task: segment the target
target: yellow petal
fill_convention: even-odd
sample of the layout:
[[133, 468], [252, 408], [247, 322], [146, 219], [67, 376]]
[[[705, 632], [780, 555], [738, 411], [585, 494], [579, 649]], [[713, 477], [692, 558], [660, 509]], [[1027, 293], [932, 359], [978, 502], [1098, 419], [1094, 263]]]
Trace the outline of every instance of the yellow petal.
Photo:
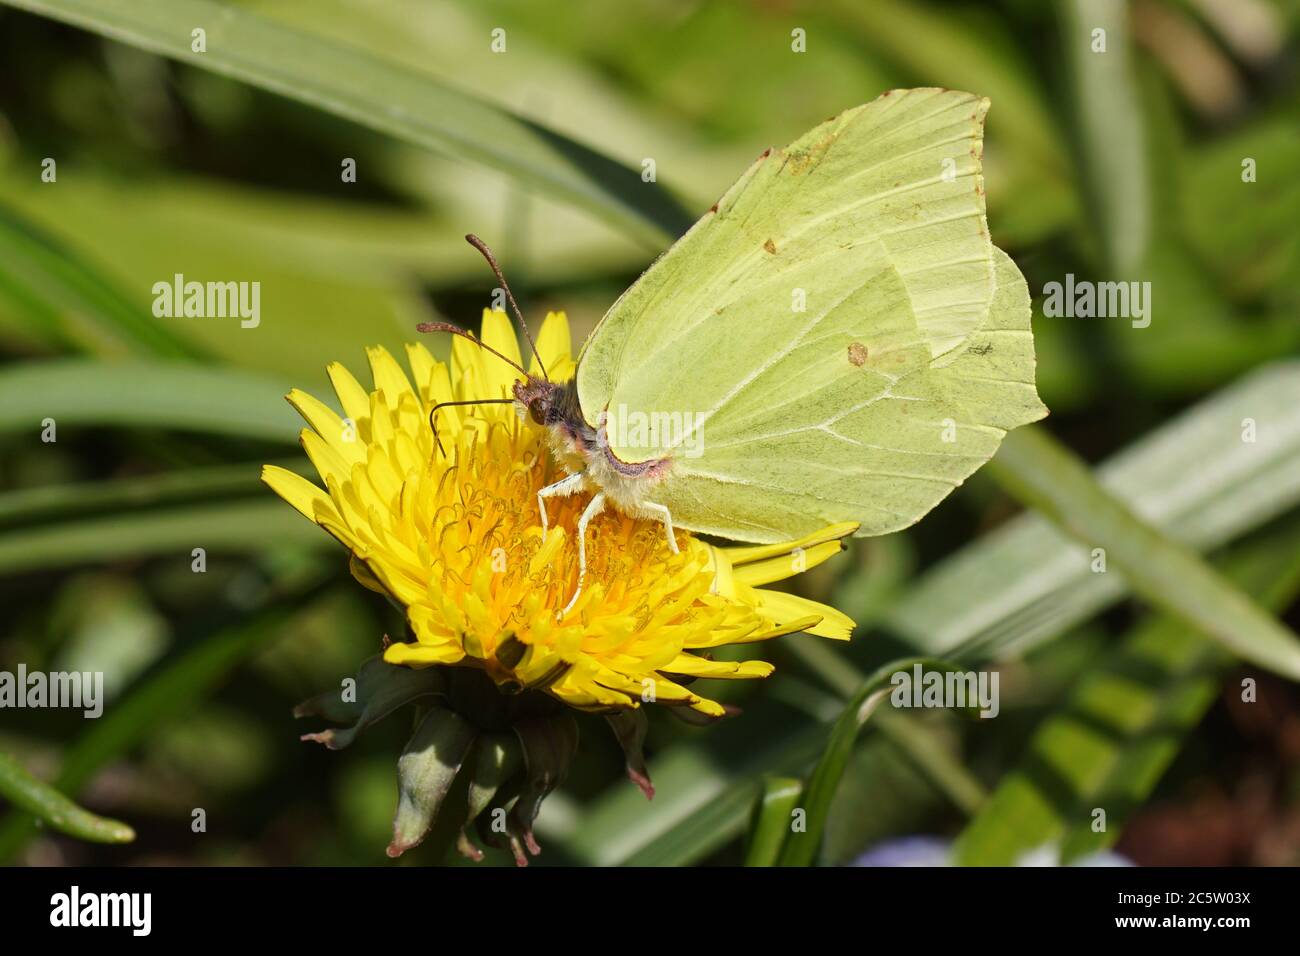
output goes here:
[[677, 675], [721, 679], [754, 678], [765, 678], [774, 671], [773, 665], [765, 661], [711, 661], [688, 654], [683, 654], [661, 669], [666, 672]]
[[403, 395], [415, 396], [409, 381], [394, 357], [382, 345], [366, 348], [367, 355], [372, 372], [375, 388], [384, 394], [388, 409], [398, 409]]
[[304, 429], [300, 434], [300, 442], [309, 459], [323, 479], [333, 479], [343, 482], [347, 480], [352, 467], [335, 448], [328, 443], [315, 431]]
[[316, 485], [299, 475], [281, 467], [272, 465], [264, 465], [261, 472], [261, 480], [298, 511], [310, 520], [319, 523], [318, 515], [325, 515], [331, 518], [337, 523], [341, 523], [336, 510], [328, 495]]
[[810, 632], [820, 624], [823, 618], [819, 615], [807, 615], [786, 620], [777, 625], [756, 626], [743, 631], [725, 632], [707, 632], [702, 635], [697, 635], [687, 642], [686, 647], [692, 650], [703, 650], [732, 644], [736, 645], [760, 642], [788, 634], [804, 631]]
[[432, 386], [436, 362], [426, 347], [421, 343], [406, 343], [405, 347], [409, 364], [412, 372], [412, 380], [422, 402], [426, 408], [432, 405], [435, 400], [432, 396]]
[[326, 443], [346, 461], [356, 462], [364, 459], [364, 443], [356, 439], [355, 430], [344, 425], [339, 415], [319, 400], [301, 390], [293, 389], [286, 398], [290, 403]]
[[[571, 361], [571, 338], [567, 315], [563, 312], [548, 312], [542, 325], [536, 336], [536, 345], [546, 367], [547, 375], [554, 381], [566, 380], [559, 375], [562, 364]], [[530, 372], [536, 376], [543, 373], [534, 356], [529, 365]]]
[[854, 533], [860, 526], [854, 522], [845, 522], [831, 525], [802, 538], [788, 542], [775, 544], [727, 548], [722, 549], [734, 566], [765, 559], [791, 552], [796, 548], [808, 549], [821, 543], [841, 539]]
[[843, 550], [845, 546], [838, 539], [804, 549], [799, 549], [790, 553], [757, 561], [750, 561], [734, 569], [735, 580], [742, 585], [756, 587], [789, 578], [818, 565]]
[[575, 666], [549, 689], [552, 693], [571, 706], [587, 709], [598, 707], [613, 707], [625, 709], [635, 706], [640, 697], [617, 692], [602, 686], [589, 676], [584, 676], [580, 668]]
[[802, 629], [813, 635], [838, 640], [849, 641], [856, 626], [856, 622], [850, 617], [835, 609], [825, 605], [819, 605], [824, 613], [823, 618], [820, 623]]
[[[517, 336], [512, 322], [506, 313], [484, 308], [481, 321], [481, 338], [484, 343], [518, 365], [522, 366]], [[522, 377], [517, 371], [499, 357], [486, 353], [484, 357], [484, 364], [489, 373], [488, 384], [493, 397], [497, 397], [497, 389], [502, 389], [502, 397], [509, 397], [511, 386]]]
[[712, 700], [705, 698], [698, 698], [690, 704], [691, 709], [711, 717], [722, 717], [726, 715], [726, 710], [718, 703]]
[[757, 607], [760, 613], [770, 618], [780, 626], [793, 621], [806, 620], [811, 616], [821, 618], [818, 624], [806, 628], [810, 633], [834, 639], [848, 640], [855, 626], [853, 619], [833, 608], [792, 594], [766, 590], [754, 590], [753, 594], [757, 597]]
[[457, 663], [464, 658], [464, 653], [452, 643], [436, 646], [421, 644], [394, 643], [384, 650], [383, 658], [387, 663], [418, 668], [442, 664], [452, 664]]
[[369, 398], [367, 393], [347, 368], [337, 361], [327, 366], [327, 372], [346, 416], [355, 423], [360, 440], [364, 442], [369, 440]]
[[484, 394], [484, 388], [482, 360], [483, 352], [481, 346], [461, 335], [452, 336], [450, 372], [457, 399], [468, 399], [490, 397]]

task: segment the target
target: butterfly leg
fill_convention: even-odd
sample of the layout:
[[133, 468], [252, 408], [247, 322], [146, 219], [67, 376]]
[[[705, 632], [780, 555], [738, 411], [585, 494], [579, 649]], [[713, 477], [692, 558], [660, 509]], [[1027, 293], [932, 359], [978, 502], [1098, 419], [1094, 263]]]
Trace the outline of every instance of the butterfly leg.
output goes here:
[[561, 619], [573, 607], [581, 593], [586, 569], [586, 555], [585, 551], [586, 531], [589, 522], [604, 510], [606, 496], [604, 492], [598, 492], [592, 498], [577, 523], [577, 530], [579, 561], [579, 578], [578, 585], [573, 595], [565, 607], [558, 615]]
[[647, 501], [641, 503], [642, 508], [657, 515], [663, 523], [669, 546], [674, 554], [679, 553], [679, 549], [675, 539], [674, 527], [670, 510], [667, 506]]
[[577, 493], [582, 487], [585, 472], [578, 472], [544, 487], [537, 492], [537, 496], [542, 532], [542, 540], [545, 541], [548, 529], [548, 518], [544, 498], [555, 496], [561, 497]]

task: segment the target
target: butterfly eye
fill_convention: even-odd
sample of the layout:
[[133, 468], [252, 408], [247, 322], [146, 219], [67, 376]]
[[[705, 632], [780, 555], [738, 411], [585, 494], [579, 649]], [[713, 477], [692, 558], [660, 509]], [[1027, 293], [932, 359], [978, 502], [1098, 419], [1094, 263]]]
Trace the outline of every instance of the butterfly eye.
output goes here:
[[531, 417], [536, 424], [541, 425], [547, 424], [544, 419], [545, 411], [543, 403], [540, 399], [534, 399], [528, 406]]

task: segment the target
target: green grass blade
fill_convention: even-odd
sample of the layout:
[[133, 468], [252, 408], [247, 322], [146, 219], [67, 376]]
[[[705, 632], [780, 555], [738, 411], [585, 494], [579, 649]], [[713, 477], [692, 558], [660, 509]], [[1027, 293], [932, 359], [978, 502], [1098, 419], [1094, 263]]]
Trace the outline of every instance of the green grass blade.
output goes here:
[[[768, 697], [746, 708], [743, 721], [724, 722], [697, 738], [677, 742], [650, 760], [650, 771], [657, 788], [656, 798], [648, 807], [635, 789], [616, 786], [585, 806], [583, 824], [565, 837], [565, 852], [591, 865], [690, 866], [745, 835], [761, 792], [760, 779], [766, 775], [806, 775], [824, 753], [832, 722], [840, 712], [839, 701], [828, 701], [833, 709], [812, 719], [802, 717], [792, 724], [787, 707]], [[910, 715], [887, 712], [873, 718], [881, 740], [909, 766], [918, 770], [917, 778], [969, 815], [985, 799], [982, 789], [954, 758], [936, 748], [930, 733]], [[842, 688], [845, 698], [851, 695], [865, 679], [859, 675], [851, 687]], [[752, 740], [765, 741], [759, 749], [752, 747]]]
[[[335, 360], [355, 363], [365, 345], [383, 345], [398, 356], [420, 322], [438, 317], [417, 287], [417, 280], [440, 286], [481, 278], [482, 262], [440, 216], [366, 202], [335, 198], [274, 191], [232, 181], [151, 170], [147, 189], [139, 187], [139, 175], [70, 163], [61, 166], [58, 184], [45, 184], [24, 172], [35, 160], [21, 153], [0, 159], [5, 204], [58, 242], [60, 248], [110, 278], [142, 319], [192, 344], [220, 364], [256, 371], [315, 391], [328, 384], [324, 366]], [[218, 281], [251, 278], [260, 283], [260, 325], [247, 329], [233, 310], [223, 319], [185, 317], [179, 306], [172, 317], [153, 316], [154, 283], [173, 280], [178, 273], [190, 281]], [[19, 326], [0, 303], [0, 320], [24, 334], [39, 318]], [[447, 162], [426, 156], [447, 185]], [[452, 171], [465, 176], [484, 171], [467, 168]], [[630, 262], [645, 261], [638, 246]], [[4, 11], [9, 21], [25, 17]], [[608, 238], [608, 228], [592, 226]]]
[[[583, 208], [656, 249], [686, 229], [692, 221], [665, 189], [592, 149], [423, 74], [212, 0], [0, 0], [8, 5], [39, 14], [284, 95], [368, 127], [459, 159], [498, 169], [539, 192]], [[193, 52], [191, 32], [199, 27], [206, 31], [206, 52]], [[483, 36], [484, 59], [490, 58], [490, 36]]]
[[[693, 864], [745, 834], [760, 789], [759, 780], [763, 774], [795, 775], [804, 773], [822, 750], [827, 730], [820, 724], [806, 721], [791, 725], [789, 711], [762, 701], [745, 711], [743, 728], [740, 721], [724, 722], [702, 735], [678, 742], [648, 761], [650, 774], [656, 785], [656, 798], [648, 804], [637, 789], [621, 783], [584, 807], [582, 824], [567, 838], [564, 851], [587, 865], [678, 866]], [[771, 743], [756, 750], [750, 742], [755, 739], [771, 739]]]
[[114, 362], [70, 359], [14, 365], [0, 369], [0, 432], [28, 432], [37, 442], [45, 419], [53, 419], [57, 428], [65, 426], [102, 425], [166, 428], [293, 443], [303, 424], [284, 399], [289, 388], [271, 379], [227, 369], [189, 364], [137, 361]]
[[[1262, 368], [1183, 412], [1095, 469], [1102, 484], [1165, 534], [1200, 551], [1210, 550], [1270, 521], [1300, 503], [1300, 362], [1286, 361]], [[1040, 515], [1030, 512], [1016, 517], [930, 568], [886, 613], [885, 626], [925, 654], [964, 660], [986, 659], [1024, 651], [1061, 634], [1124, 597], [1129, 589], [1121, 574], [1092, 572], [1089, 549], [1075, 543]], [[1241, 422], [1248, 417], [1259, 424], [1258, 442], [1241, 441]]]
[[42, 339], [54, 338], [58, 344], [80, 343], [99, 351], [135, 351], [163, 358], [199, 358], [203, 353], [132, 304], [124, 294], [70, 250], [10, 210], [0, 206], [0, 299], [9, 299], [16, 311]]
[[267, 490], [264, 501], [250, 500], [170, 507], [136, 513], [115, 514], [0, 532], [0, 575], [20, 574], [81, 564], [168, 555], [189, 565], [193, 548], [203, 547], [209, 555], [225, 552], [245, 552], [263, 550], [282, 545], [331, 548], [336, 542]]
[[[0, 532], [19, 526], [45, 525], [55, 521], [77, 519], [100, 515], [119, 515], [128, 511], [184, 503], [205, 502], [242, 496], [262, 496], [268, 490], [260, 478], [261, 462], [187, 469], [140, 477], [33, 487], [0, 494]], [[273, 463], [287, 469], [310, 474], [310, 467], [303, 458], [283, 459]]]
[[995, 107], [993, 122], [1015, 145], [1017, 151], [1033, 158], [1042, 177], [1067, 177], [1069, 164], [1056, 131], [1052, 110], [1036, 84], [1031, 67], [995, 24], [983, 32], [972, 30], [970, 22], [941, 5], [895, 0], [835, 0], [827, 6], [835, 18], [864, 43], [919, 76], [927, 77], [934, 84], [974, 91], [990, 97]]
[[[1183, 742], [1214, 700], [1224, 666], [1231, 660], [1221, 646], [1191, 631], [1178, 619], [1161, 615], [1134, 628], [1102, 665], [1084, 676], [1061, 707], [1038, 728], [1019, 766], [1004, 778], [983, 809], [958, 838], [955, 860], [966, 865], [1009, 865], [1024, 854], [1047, 845], [1059, 846], [1065, 862], [1114, 844], [1129, 816], [1149, 795]], [[1300, 590], [1300, 553], [1293, 544], [1300, 529], [1294, 519], [1264, 540], [1245, 547], [1222, 562], [1225, 575], [1273, 609], [1282, 609]], [[1093, 832], [1093, 812], [1097, 807], [1106, 811], [1106, 831]]]
[[[127, 753], [174, 714], [191, 711], [242, 661], [281, 631], [294, 614], [328, 587], [316, 570], [305, 569], [269, 589], [262, 612], [253, 616], [242, 610], [225, 614], [183, 654], [172, 660], [109, 709], [66, 753], [55, 784], [59, 790], [74, 794], [81, 790], [98, 770]], [[0, 862], [13, 858], [33, 834], [33, 818], [25, 812], [12, 812], [0, 821]]]
[[88, 842], [117, 844], [131, 842], [136, 838], [133, 829], [124, 823], [95, 815], [79, 806], [56, 789], [33, 777], [9, 755], [0, 752], [0, 794], [16, 808], [31, 814], [58, 831]]
[[1108, 269], [1127, 278], [1142, 260], [1150, 237], [1152, 208], [1146, 147], [1147, 123], [1142, 113], [1129, 26], [1132, 11], [1126, 0], [1068, 0], [1062, 6], [1062, 41], [1071, 73], [1083, 158], [1083, 170]]
[[1104, 548], [1108, 564], [1121, 571], [1136, 594], [1214, 639], [1240, 657], [1293, 679], [1300, 679], [1300, 639], [1212, 569], [1200, 557], [1142, 520], [1122, 501], [1099, 484], [1087, 466], [1042, 428], [1030, 426], [1010, 433], [990, 466], [993, 477], [1025, 504], [1036, 509], [1089, 549]]
[[875, 726], [881, 737], [889, 742], [936, 792], [943, 795], [951, 804], [967, 816], [973, 815], [988, 796], [975, 775], [914, 714], [886, 711], [876, 715]]
[[[283, 541], [309, 546], [325, 544], [310, 525], [273, 497], [260, 479], [260, 463], [185, 470], [135, 478], [31, 488], [0, 494], [0, 575], [17, 574], [89, 562], [172, 554], [188, 562], [192, 548], [201, 546], [212, 552], [258, 550]], [[280, 461], [280, 466], [309, 472], [300, 458]]]
[[797, 778], [779, 777], [769, 777], [763, 781], [762, 793], [755, 809], [755, 818], [750, 830], [748, 847], [744, 865], [751, 867], [764, 867], [776, 865], [782, 847], [787, 836], [791, 831], [793, 816], [803, 792], [803, 782]]
[[[887, 711], [876, 714], [874, 725], [882, 737], [891, 743], [938, 793], [944, 794], [950, 802], [968, 816], [972, 815], [983, 802], [986, 795], [978, 780], [912, 715]], [[854, 695], [867, 678], [842, 653], [828, 643], [798, 640], [787, 642], [784, 649], [845, 700]]]
[[802, 806], [806, 813], [807, 830], [790, 834], [782, 847], [778, 862], [783, 866], [810, 866], [816, 860], [832, 800], [851, 757], [859, 731], [875, 710], [891, 694], [891, 681], [895, 673], [920, 665], [924, 671], [955, 671], [961, 669], [956, 665], [933, 659], [911, 658], [891, 662], [878, 669], [865, 680], [857, 692], [847, 703], [832, 730], [824, 751], [808, 781]]

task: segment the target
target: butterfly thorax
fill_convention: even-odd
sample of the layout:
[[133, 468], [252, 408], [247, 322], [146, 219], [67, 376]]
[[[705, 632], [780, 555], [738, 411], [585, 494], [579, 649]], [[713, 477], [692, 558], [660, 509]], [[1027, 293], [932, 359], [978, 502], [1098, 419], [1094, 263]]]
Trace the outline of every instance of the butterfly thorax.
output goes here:
[[558, 463], [570, 473], [585, 472], [593, 484], [603, 490], [623, 509], [634, 513], [647, 489], [667, 475], [670, 463], [668, 458], [636, 463], [622, 462], [609, 446], [603, 424], [593, 427], [584, 416], [579, 402], [575, 381], [555, 383], [530, 375], [527, 380], [515, 384], [514, 393], [519, 413], [528, 415], [535, 423], [546, 427], [553, 453]]
[[578, 399], [575, 381], [556, 383], [531, 375], [525, 381], [516, 383], [513, 388], [517, 411], [522, 417], [527, 415], [534, 423], [546, 427], [556, 459], [570, 471], [581, 470], [586, 461], [598, 448], [596, 430], [584, 420]]

